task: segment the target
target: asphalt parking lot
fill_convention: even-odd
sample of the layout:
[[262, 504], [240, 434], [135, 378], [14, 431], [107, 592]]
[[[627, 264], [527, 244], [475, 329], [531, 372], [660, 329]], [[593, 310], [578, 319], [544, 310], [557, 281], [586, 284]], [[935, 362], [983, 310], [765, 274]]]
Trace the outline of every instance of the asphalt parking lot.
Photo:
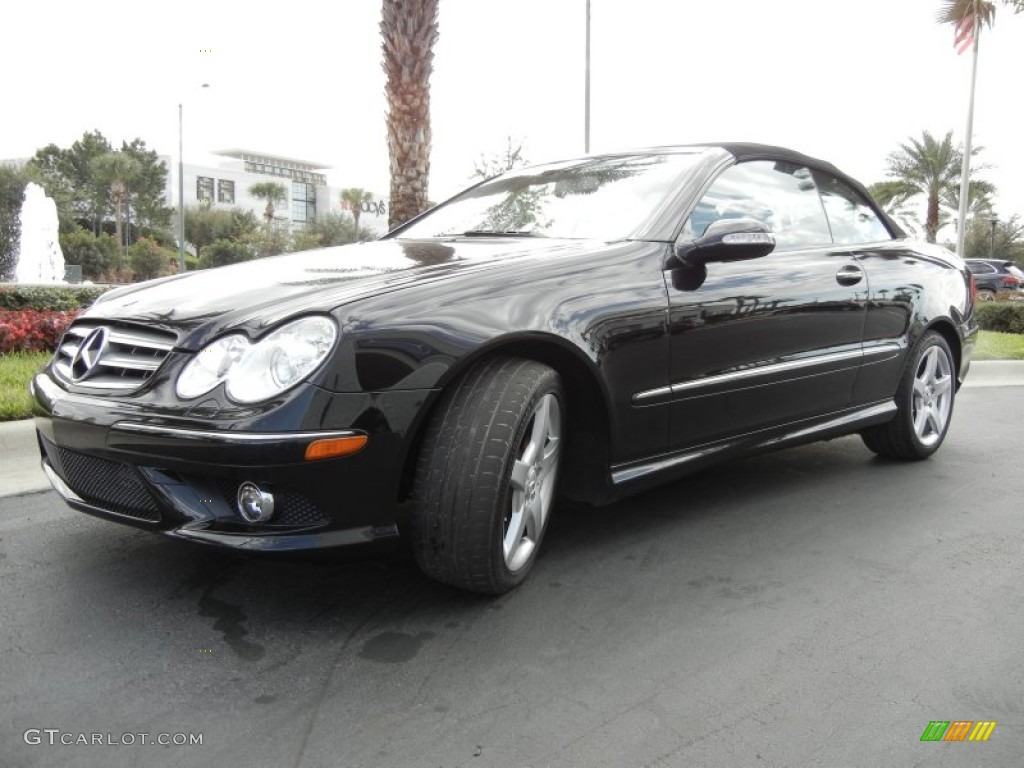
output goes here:
[[[1021, 502], [1021, 387], [963, 390], [947, 443], [934, 459], [910, 466], [877, 460], [853, 437], [738, 461], [600, 510], [559, 506], [539, 565], [522, 589], [496, 600], [462, 594], [426, 581], [403, 559], [262, 561], [232, 557], [114, 525], [69, 510], [50, 492], [0, 499], [0, 766], [27, 766], [289, 766], [588, 766], [1020, 766], [1024, 750], [1024, 506]], [[921, 742], [922, 731], [933, 720], [997, 721], [988, 742]], [[141, 734], [201, 734], [202, 745], [142, 745]], [[62, 736], [102, 734], [105, 743], [61, 745]]]

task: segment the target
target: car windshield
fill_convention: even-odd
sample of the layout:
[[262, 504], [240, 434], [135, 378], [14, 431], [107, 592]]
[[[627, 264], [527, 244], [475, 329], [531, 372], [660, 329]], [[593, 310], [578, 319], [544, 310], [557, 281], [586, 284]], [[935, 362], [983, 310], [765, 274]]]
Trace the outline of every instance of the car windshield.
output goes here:
[[674, 187], [681, 175], [692, 167], [699, 156], [698, 152], [601, 157], [511, 171], [470, 189], [433, 211], [399, 234], [400, 238], [431, 238], [461, 236], [531, 236], [616, 240], [628, 237], [651, 215]]

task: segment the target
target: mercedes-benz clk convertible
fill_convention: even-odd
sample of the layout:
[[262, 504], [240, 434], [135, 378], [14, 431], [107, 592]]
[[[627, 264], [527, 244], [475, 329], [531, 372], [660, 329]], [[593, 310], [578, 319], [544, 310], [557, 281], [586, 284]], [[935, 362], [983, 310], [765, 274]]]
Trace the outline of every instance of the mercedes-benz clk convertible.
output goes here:
[[824, 162], [787, 150], [748, 143], [673, 147], [588, 157], [511, 171], [476, 185], [374, 242], [297, 253], [161, 279], [110, 291], [71, 324], [52, 360], [32, 381], [42, 465], [59, 494], [75, 509], [182, 539], [251, 552], [281, 552], [407, 541], [424, 573], [473, 592], [497, 594], [519, 585], [533, 566], [558, 497], [599, 505], [728, 458], [856, 432], [876, 454], [902, 460], [925, 459], [943, 443], [976, 336], [972, 277], [962, 261], [944, 249], [908, 239], [856, 182]]

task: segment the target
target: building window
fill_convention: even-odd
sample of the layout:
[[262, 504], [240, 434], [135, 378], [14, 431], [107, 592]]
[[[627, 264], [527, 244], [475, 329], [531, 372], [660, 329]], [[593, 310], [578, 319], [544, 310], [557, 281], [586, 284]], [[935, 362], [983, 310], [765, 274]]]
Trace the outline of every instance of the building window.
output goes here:
[[217, 199], [219, 203], [235, 204], [235, 181], [219, 179], [217, 189]]
[[214, 198], [214, 179], [210, 177], [197, 176], [197, 199], [203, 203], [212, 203]]
[[316, 216], [316, 189], [314, 185], [302, 182], [292, 181], [292, 220], [296, 222], [306, 222], [314, 220]]

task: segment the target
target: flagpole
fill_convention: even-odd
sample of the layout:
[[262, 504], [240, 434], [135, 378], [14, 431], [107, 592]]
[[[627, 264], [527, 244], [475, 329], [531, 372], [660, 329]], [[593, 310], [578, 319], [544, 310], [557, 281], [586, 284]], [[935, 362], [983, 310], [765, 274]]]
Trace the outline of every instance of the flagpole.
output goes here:
[[591, 73], [590, 69], [591, 59], [591, 4], [590, 0], [586, 0], [586, 28], [585, 51], [585, 84], [584, 153], [589, 155], [590, 149], [590, 124], [591, 102]]
[[980, 20], [975, 6], [973, 20], [974, 32], [969, 102], [962, 164], [956, 250], [957, 255], [963, 258], [964, 254], [968, 205], [970, 166], [970, 160], [972, 152], [972, 139], [975, 93], [976, 78], [981, 28]]

